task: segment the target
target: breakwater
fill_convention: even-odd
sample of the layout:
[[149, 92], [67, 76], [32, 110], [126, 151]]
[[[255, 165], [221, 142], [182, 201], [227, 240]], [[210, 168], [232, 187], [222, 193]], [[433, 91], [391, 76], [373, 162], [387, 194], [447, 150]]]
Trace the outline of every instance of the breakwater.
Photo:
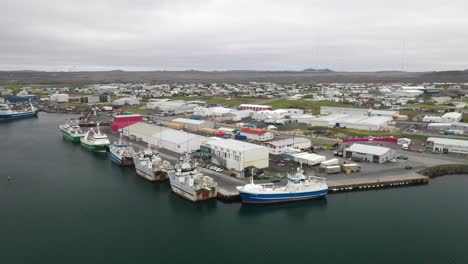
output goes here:
[[[445, 164], [447, 165], [439, 165], [431, 167], [426, 168], [418, 172], [419, 174], [432, 178], [448, 175], [453, 175], [468, 174], [468, 164]], [[467, 162], [468, 163], [468, 159]]]

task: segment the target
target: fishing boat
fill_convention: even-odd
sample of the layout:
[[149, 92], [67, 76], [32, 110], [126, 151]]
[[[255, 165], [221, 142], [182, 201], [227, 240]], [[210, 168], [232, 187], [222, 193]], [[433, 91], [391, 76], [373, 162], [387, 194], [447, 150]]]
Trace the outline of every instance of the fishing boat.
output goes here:
[[198, 172], [196, 167], [194, 163], [190, 160], [190, 155], [187, 154], [175, 167], [175, 170], [169, 172], [169, 178], [171, 186], [172, 191], [176, 194], [193, 202], [196, 202], [206, 200], [217, 197], [218, 186], [214, 179], [210, 177], [204, 175]]
[[162, 181], [168, 179], [168, 172], [173, 171], [174, 167], [168, 161], [161, 159], [159, 152], [148, 147], [148, 148], [135, 154], [133, 158], [137, 174], [142, 177], [150, 181]]
[[111, 160], [117, 164], [123, 166], [130, 166], [134, 164], [134, 160], [133, 158], [135, 154], [133, 147], [130, 146], [122, 141], [122, 133], [120, 136], [119, 142], [115, 142], [109, 147], [109, 151], [111, 155]]
[[106, 134], [101, 133], [100, 130], [99, 123], [97, 126], [97, 133], [93, 128], [87, 131], [85, 135], [81, 140], [81, 146], [85, 148], [94, 152], [106, 153], [107, 149], [110, 144], [110, 142]]
[[61, 133], [62, 131], [63, 138], [72, 142], [80, 142], [82, 137], [83, 138], [86, 134], [86, 132], [80, 128], [77, 124], [75, 125], [69, 122], [67, 124], [61, 125], [59, 126]]
[[30, 105], [30, 109], [29, 110], [19, 111], [12, 110], [10, 106], [6, 103], [7, 104], [0, 104], [0, 122], [3, 121], [7, 121], [21, 119], [32, 117], [37, 117], [38, 110], [31, 104], [28, 105]]
[[243, 203], [271, 203], [290, 202], [317, 198], [325, 196], [328, 192], [328, 186], [325, 178], [313, 176], [306, 177], [301, 168], [298, 168], [296, 173], [293, 175], [288, 175], [286, 186], [276, 186], [274, 183], [258, 184], [253, 183], [253, 175], [250, 183], [243, 186], [238, 186], [237, 189], [239, 191], [241, 199]]

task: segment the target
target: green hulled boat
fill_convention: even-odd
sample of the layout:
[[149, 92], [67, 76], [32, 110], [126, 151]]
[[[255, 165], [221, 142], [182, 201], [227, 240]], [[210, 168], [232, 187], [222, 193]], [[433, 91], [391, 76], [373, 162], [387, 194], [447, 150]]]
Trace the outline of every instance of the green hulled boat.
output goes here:
[[60, 125], [59, 127], [61, 131], [64, 138], [72, 142], [80, 142], [82, 137], [84, 137], [86, 133], [77, 125], [72, 125], [67, 124], [63, 125]]
[[89, 130], [81, 140], [81, 146], [91, 151], [96, 152], [106, 152], [110, 144], [110, 142], [107, 136], [107, 135], [101, 133], [98, 124], [97, 128], [97, 132], [94, 131], [94, 129]]

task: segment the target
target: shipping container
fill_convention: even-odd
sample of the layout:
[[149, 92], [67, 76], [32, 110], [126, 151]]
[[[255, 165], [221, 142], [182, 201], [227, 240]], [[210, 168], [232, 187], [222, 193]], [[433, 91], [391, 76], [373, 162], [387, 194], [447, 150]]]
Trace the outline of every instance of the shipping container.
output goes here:
[[342, 166], [344, 171], [348, 170], [353, 173], [358, 172], [362, 169], [361, 168], [360, 165], [356, 164], [343, 164]]
[[174, 123], [168, 123], [166, 126], [173, 129], [180, 130], [184, 127], [183, 126], [182, 124]]
[[236, 134], [235, 137], [235, 139], [240, 140], [247, 140], [247, 137], [244, 135]]
[[333, 166], [329, 166], [325, 167], [325, 172], [328, 174], [333, 174], [340, 173], [341, 171], [341, 167], [339, 165], [335, 165]]

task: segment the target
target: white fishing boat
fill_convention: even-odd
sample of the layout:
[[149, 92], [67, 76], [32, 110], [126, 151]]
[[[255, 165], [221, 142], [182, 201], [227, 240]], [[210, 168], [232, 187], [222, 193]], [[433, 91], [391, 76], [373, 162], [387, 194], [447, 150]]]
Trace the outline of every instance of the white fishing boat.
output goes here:
[[161, 159], [159, 152], [148, 147], [148, 148], [135, 154], [133, 159], [135, 164], [136, 172], [138, 175], [143, 177], [150, 181], [162, 181], [168, 179], [168, 172], [174, 170], [174, 167], [168, 161]]
[[241, 199], [243, 203], [273, 203], [288, 202], [313, 199], [325, 196], [328, 192], [328, 186], [325, 178], [313, 176], [305, 176], [302, 169], [300, 167], [294, 175], [288, 175], [288, 183], [284, 186], [278, 186], [272, 183], [260, 184], [255, 184], [253, 181], [253, 175], [250, 183], [243, 186], [238, 186], [237, 189], [239, 191]]
[[93, 129], [88, 130], [85, 135], [81, 140], [81, 146], [85, 148], [94, 152], [96, 152], [105, 153], [107, 150], [110, 144], [110, 142], [106, 134], [101, 133], [100, 128], [98, 123], [97, 128], [97, 132]]
[[196, 202], [214, 198], [217, 196], [218, 186], [214, 179], [210, 177], [204, 175], [198, 172], [196, 166], [192, 161], [188, 154], [175, 166], [175, 170], [169, 172], [169, 178], [171, 186], [172, 191], [177, 194], [191, 201]]

